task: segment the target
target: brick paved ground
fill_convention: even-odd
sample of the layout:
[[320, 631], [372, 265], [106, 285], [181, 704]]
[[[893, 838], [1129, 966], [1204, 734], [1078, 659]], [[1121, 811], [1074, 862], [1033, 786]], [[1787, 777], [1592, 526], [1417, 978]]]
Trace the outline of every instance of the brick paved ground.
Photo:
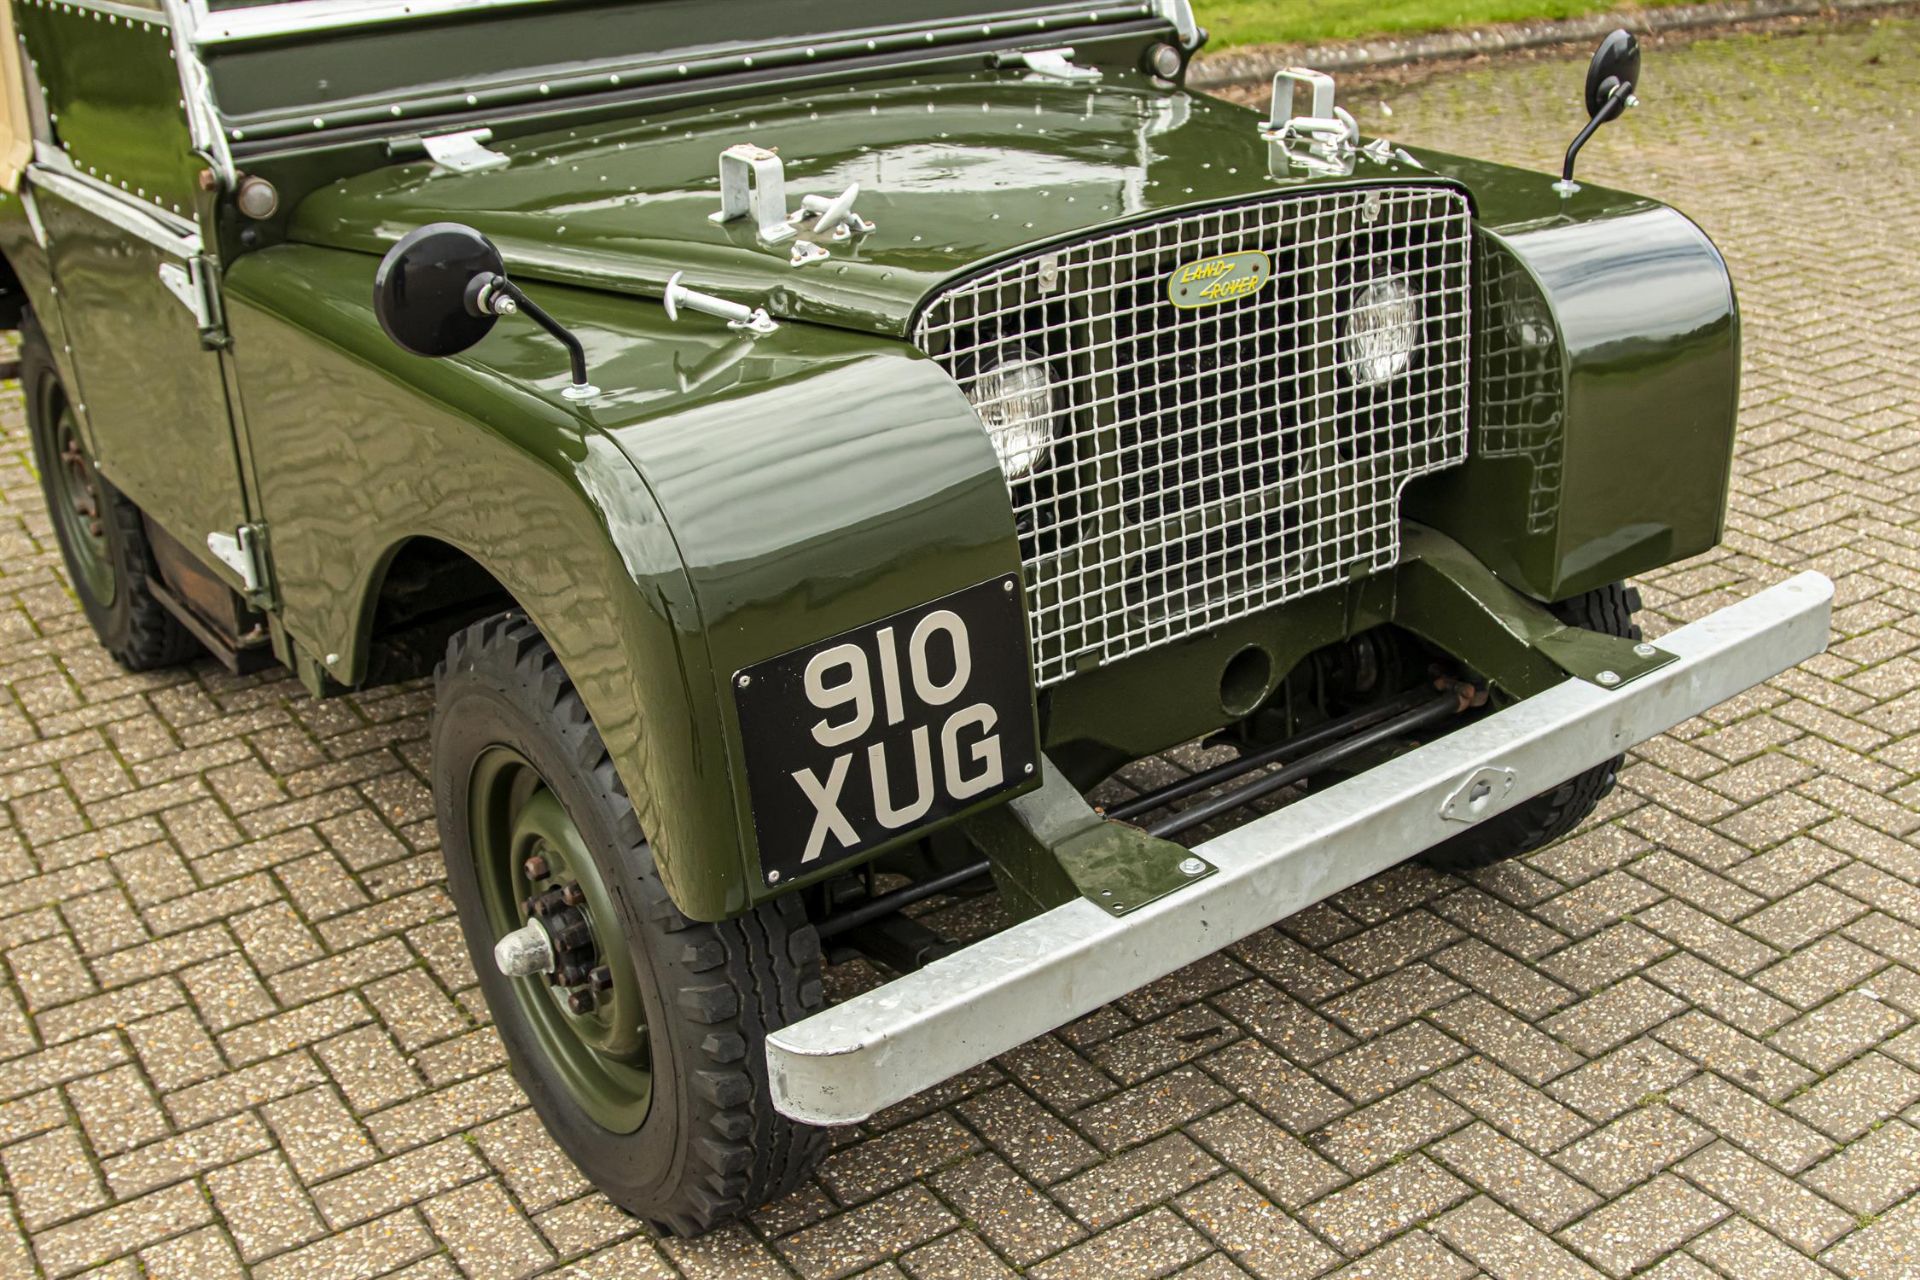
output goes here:
[[[1590, 148], [1587, 171], [1672, 197], [1701, 219], [1732, 260], [1748, 314], [1749, 374], [1731, 534], [1725, 550], [1643, 583], [1658, 630], [1810, 566], [1839, 582], [1834, 651], [1639, 751], [1601, 822], [1521, 864], [1462, 881], [1408, 866], [1369, 883], [845, 1135], [814, 1185], [739, 1228], [699, 1242], [656, 1241], [589, 1192], [542, 1134], [501, 1064], [442, 892], [422, 768], [425, 694], [412, 689], [316, 705], [285, 682], [233, 681], [206, 663], [184, 675], [129, 679], [97, 650], [62, 585], [13, 395], [0, 409], [0, 954], [1, 1277], [74, 1275], [349, 1280], [405, 1269], [412, 1279], [516, 1277], [571, 1263], [590, 1276], [991, 1276], [1418, 1277], [1899, 1280], [1920, 1264], [1920, 622], [1920, 373], [1919, 23], [1828, 36], [1714, 42], [1651, 56], [1645, 107]], [[1577, 67], [1553, 60], [1439, 79], [1366, 113], [1392, 134], [1547, 166], [1572, 123]]]

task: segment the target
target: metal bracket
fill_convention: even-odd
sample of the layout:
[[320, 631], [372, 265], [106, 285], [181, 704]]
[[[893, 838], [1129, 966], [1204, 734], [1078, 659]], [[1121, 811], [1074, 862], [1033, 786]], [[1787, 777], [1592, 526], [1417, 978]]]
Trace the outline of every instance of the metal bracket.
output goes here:
[[1109, 823], [1055, 846], [1054, 854], [1083, 897], [1117, 918], [1217, 873], [1216, 866], [1170, 841], [1159, 840], [1120, 824]]
[[486, 127], [446, 134], [423, 137], [420, 141], [430, 159], [439, 167], [458, 173], [485, 171], [510, 164], [510, 157], [481, 145], [491, 139], [492, 131]]
[[159, 265], [158, 274], [162, 283], [175, 298], [193, 314], [198, 326], [204, 330], [210, 323], [204, 295], [200, 289], [195, 278], [197, 274], [192, 268], [192, 259], [186, 264], [167, 262]]
[[44, 251], [48, 243], [47, 234], [30, 184], [23, 182], [18, 186], [18, 195], [35, 245]]
[[1202, 42], [1203, 37], [1190, 0], [1153, 0], [1153, 9], [1156, 15], [1167, 21], [1173, 26], [1181, 46], [1189, 51], [1197, 49]]
[[826, 248], [810, 241], [796, 239], [791, 252], [790, 264], [796, 268], [831, 258], [831, 253]]
[[1570, 675], [1606, 689], [1620, 688], [1676, 661], [1675, 656], [1650, 643], [1640, 642], [1575, 627], [1562, 627], [1535, 638], [1533, 645], [1552, 662]]
[[[1275, 74], [1272, 83], [1272, 103], [1268, 119], [1263, 126], [1264, 131], [1277, 134], [1302, 121], [1334, 123], [1336, 85], [1331, 76], [1309, 68], [1296, 66], [1282, 69]], [[1309, 112], [1296, 114], [1294, 104], [1296, 86], [1307, 88], [1311, 96], [1311, 106]]]
[[217, 350], [226, 344], [216, 291], [208, 287], [211, 269], [204, 258], [196, 255], [179, 262], [162, 262], [158, 268], [158, 276], [163, 286], [192, 314], [204, 347]]
[[1470, 824], [1487, 817], [1497, 804], [1512, 792], [1518, 780], [1516, 770], [1503, 767], [1483, 767], [1463, 782], [1443, 803], [1440, 815], [1446, 820]]
[[[1355, 156], [1362, 153], [1359, 127], [1353, 116], [1335, 103], [1335, 81], [1325, 73], [1302, 67], [1288, 67], [1274, 74], [1269, 117], [1258, 126], [1263, 139], [1276, 146], [1276, 160], [1283, 155], [1290, 167], [1297, 166], [1323, 175], [1351, 175]], [[1306, 88], [1312, 98], [1307, 113], [1296, 112], [1296, 89]], [[1376, 148], [1363, 154], [1383, 163], [1387, 153]]]
[[239, 576], [250, 602], [264, 593], [265, 569], [261, 526], [254, 524], [240, 524], [232, 535], [217, 531], [208, 533], [206, 540], [208, 548], [220, 562]]
[[1084, 83], [1100, 80], [1104, 74], [1096, 68], [1080, 66], [1071, 61], [1075, 50], [1067, 47], [1041, 50], [1022, 51], [1013, 55], [1032, 72], [1041, 77], [1072, 83]]
[[796, 229], [810, 225], [809, 237], [796, 240], [792, 250], [791, 265], [798, 267], [830, 258], [831, 254], [821, 240], [838, 243], [871, 233], [877, 225], [858, 214], [853, 206], [860, 193], [860, 184], [854, 183], [836, 197], [810, 195], [803, 197], [800, 208], [794, 211], [787, 222]]
[[1057, 865], [1067, 883], [1056, 882], [1045, 891], [1057, 902], [1070, 890], [1113, 916], [1123, 916], [1216, 873], [1214, 865], [1170, 841], [1154, 837], [1137, 827], [1101, 817], [1047, 759], [1041, 762], [1042, 786], [1009, 802], [993, 820], [1009, 820], [1018, 833], [1010, 844], [998, 847], [993, 840], [980, 841], [982, 849], [1000, 865], [1010, 857]]
[[742, 143], [728, 147], [720, 153], [719, 170], [721, 209], [709, 217], [718, 224], [750, 216], [761, 239], [770, 242], [784, 241], [796, 233], [788, 218], [783, 161], [774, 151], [751, 144]]
[[757, 335], [773, 333], [780, 327], [763, 308], [754, 308], [686, 287], [680, 283], [685, 272], [675, 272], [669, 279], [663, 291], [662, 302], [669, 321], [677, 322], [682, 309], [723, 319], [729, 328]]

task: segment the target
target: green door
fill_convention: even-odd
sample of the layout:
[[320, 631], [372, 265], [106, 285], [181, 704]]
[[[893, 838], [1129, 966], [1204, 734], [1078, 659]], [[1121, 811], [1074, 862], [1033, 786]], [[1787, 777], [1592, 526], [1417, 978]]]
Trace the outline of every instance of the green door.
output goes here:
[[206, 536], [233, 532], [246, 518], [237, 447], [220, 353], [202, 338], [218, 326], [201, 229], [193, 219], [197, 181], [205, 162], [194, 154], [167, 15], [156, 6], [70, 2], [20, 6], [20, 28], [45, 105], [48, 137], [38, 140], [27, 177], [56, 285], [66, 368], [86, 441], [102, 473], [173, 536], [214, 567]]

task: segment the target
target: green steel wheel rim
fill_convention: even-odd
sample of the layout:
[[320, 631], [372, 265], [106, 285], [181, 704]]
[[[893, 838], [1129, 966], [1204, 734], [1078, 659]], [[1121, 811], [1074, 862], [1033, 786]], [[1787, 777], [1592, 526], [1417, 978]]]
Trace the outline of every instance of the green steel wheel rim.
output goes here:
[[[641, 985], [619, 912], [578, 829], [540, 773], [518, 751], [494, 745], [476, 760], [470, 794], [472, 847], [482, 899], [495, 941], [525, 924], [530, 917], [525, 905], [535, 896], [577, 886], [578, 907], [586, 916], [595, 966], [607, 970], [604, 986], [555, 984], [544, 974], [508, 979], [513, 998], [531, 1030], [552, 1076], [595, 1122], [612, 1132], [631, 1133], [644, 1122], [653, 1096], [650, 1045]], [[583, 990], [592, 991], [593, 1007], [577, 1013], [568, 1000]], [[545, 863], [545, 874], [537, 879], [528, 870], [535, 858]]]
[[53, 516], [71, 553], [75, 574], [83, 581], [76, 583], [98, 606], [110, 606], [116, 598], [118, 581], [107, 531], [108, 514], [101, 480], [81, 442], [72, 409], [62, 400], [58, 404], [52, 427], [52, 445], [49, 455]]

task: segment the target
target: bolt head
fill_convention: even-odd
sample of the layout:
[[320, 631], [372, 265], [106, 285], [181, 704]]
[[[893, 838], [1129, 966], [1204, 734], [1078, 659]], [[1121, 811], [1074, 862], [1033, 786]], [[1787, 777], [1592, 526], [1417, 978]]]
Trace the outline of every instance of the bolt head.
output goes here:
[[1199, 857], [1187, 857], [1177, 865], [1182, 874], [1189, 876], [1198, 876], [1206, 870], [1206, 864]]
[[1149, 64], [1154, 74], [1162, 79], [1169, 80], [1177, 79], [1185, 63], [1179, 50], [1169, 44], [1163, 42], [1155, 45], [1149, 53]]
[[570, 1012], [576, 1015], [585, 1015], [592, 1012], [597, 1006], [597, 1000], [591, 992], [585, 991], [572, 991], [567, 998], [567, 1006]]
[[1647, 643], [1640, 643], [1635, 645], [1635, 650], [1636, 655], [1644, 658], [1649, 658], [1654, 657], [1657, 651], [1654, 645]]
[[751, 682], [751, 676], [746, 674], [740, 674], [735, 681], [738, 688], [744, 689], [750, 686]]
[[589, 975], [589, 982], [596, 991], [603, 991], [610, 990], [613, 985], [613, 977], [610, 967], [602, 965], [593, 969]]
[[766, 873], [766, 879], [769, 884], [776, 884], [782, 879], [780, 871], [776, 870], [771, 870]]
[[1596, 677], [1597, 682], [1603, 686], [1608, 687], [1616, 686], [1621, 683], [1621, 676], [1616, 672], [1609, 670], [1602, 670]]
[[537, 854], [527, 858], [523, 865], [523, 870], [529, 881], [538, 881], [546, 879], [550, 873], [550, 869], [545, 859]]

